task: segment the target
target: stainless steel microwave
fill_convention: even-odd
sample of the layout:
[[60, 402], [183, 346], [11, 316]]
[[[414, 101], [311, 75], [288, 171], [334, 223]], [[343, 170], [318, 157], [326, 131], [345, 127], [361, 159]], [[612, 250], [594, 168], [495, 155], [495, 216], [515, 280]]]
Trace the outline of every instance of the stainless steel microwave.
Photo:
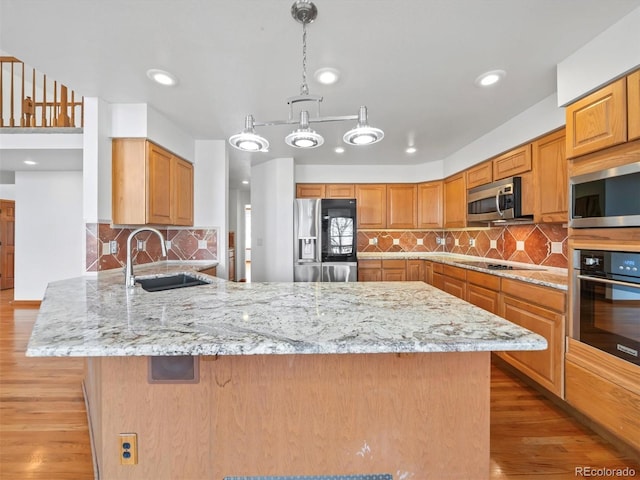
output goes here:
[[522, 186], [521, 177], [510, 177], [505, 179], [470, 189], [467, 195], [467, 224], [477, 223], [500, 222], [514, 220], [532, 220], [532, 215], [523, 215], [521, 206], [522, 196]]
[[570, 211], [569, 226], [573, 228], [624, 227], [640, 227], [640, 162], [633, 163], [582, 175], [571, 177], [569, 181], [569, 195]]

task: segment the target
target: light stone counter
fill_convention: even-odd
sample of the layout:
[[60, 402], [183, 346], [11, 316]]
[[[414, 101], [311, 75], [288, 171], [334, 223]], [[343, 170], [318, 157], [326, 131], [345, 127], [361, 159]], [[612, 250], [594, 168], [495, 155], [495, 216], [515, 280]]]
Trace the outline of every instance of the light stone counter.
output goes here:
[[[422, 259], [446, 264], [490, 274], [506, 278], [510, 278], [534, 284], [553, 288], [564, 291], [568, 291], [568, 274], [567, 269], [500, 260], [465, 255], [440, 252], [402, 252], [368, 253], [358, 253], [358, 260], [375, 259], [406, 259], [411, 260]], [[471, 261], [483, 261], [509, 265], [523, 269], [505, 270], [488, 269], [463, 263]]]
[[[27, 356], [81, 356], [90, 357], [113, 356], [293, 354], [392, 353], [417, 352], [462, 352], [516, 350], [542, 350], [548, 347], [544, 338], [422, 282], [310, 283], [235, 283], [199, 274], [213, 284], [150, 293], [137, 286], [127, 289], [124, 285], [124, 275], [120, 270], [101, 273], [94, 277], [83, 277], [49, 283], [27, 350]], [[136, 276], [187, 272], [206, 268], [197, 264], [160, 262], [135, 269]]]

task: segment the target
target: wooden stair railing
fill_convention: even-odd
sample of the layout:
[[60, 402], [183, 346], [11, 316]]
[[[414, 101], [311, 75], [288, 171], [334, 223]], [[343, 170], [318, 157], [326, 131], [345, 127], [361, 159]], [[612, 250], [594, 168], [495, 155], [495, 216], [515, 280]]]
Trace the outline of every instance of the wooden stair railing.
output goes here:
[[[75, 128], [84, 126], [84, 97], [79, 101], [75, 101], [75, 92], [71, 89], [69, 98], [69, 89], [56, 81], [47, 81], [47, 75], [37, 73], [35, 68], [32, 69], [30, 85], [25, 85], [25, 64], [17, 58], [8, 56], [0, 56], [0, 127], [66, 127]], [[20, 83], [19, 93], [15, 86]], [[52, 93], [47, 94], [48, 87]], [[30, 86], [31, 94], [27, 95]], [[80, 125], [75, 125], [78, 119]]]

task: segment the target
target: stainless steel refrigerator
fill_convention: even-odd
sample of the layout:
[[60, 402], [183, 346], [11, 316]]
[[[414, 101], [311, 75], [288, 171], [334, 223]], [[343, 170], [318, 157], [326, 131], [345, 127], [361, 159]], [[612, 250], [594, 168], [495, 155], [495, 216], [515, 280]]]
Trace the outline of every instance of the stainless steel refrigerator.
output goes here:
[[294, 205], [294, 282], [346, 282], [357, 281], [357, 268], [356, 203], [355, 199], [296, 199]]

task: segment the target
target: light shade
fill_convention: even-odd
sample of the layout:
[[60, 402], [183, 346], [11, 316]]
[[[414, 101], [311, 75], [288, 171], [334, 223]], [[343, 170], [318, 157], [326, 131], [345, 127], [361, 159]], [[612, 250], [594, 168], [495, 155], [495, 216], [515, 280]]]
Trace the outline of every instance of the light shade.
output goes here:
[[285, 141], [287, 145], [298, 148], [315, 148], [321, 146], [324, 142], [324, 138], [309, 127], [308, 116], [308, 111], [300, 111], [300, 127], [285, 137]]
[[169, 72], [163, 70], [157, 69], [148, 69], [147, 74], [148, 78], [163, 86], [175, 86], [178, 82], [177, 78]]
[[267, 151], [269, 144], [268, 140], [261, 136], [255, 133], [254, 124], [254, 120], [252, 115], [247, 115], [245, 122], [245, 129], [240, 133], [234, 135], [229, 138], [229, 143], [234, 147], [240, 150], [250, 152]]
[[368, 126], [367, 117], [367, 110], [365, 106], [361, 106], [358, 117], [358, 122], [356, 128], [350, 130], [345, 133], [343, 137], [344, 142], [351, 145], [364, 145], [376, 143], [384, 138], [384, 132], [380, 129]]

